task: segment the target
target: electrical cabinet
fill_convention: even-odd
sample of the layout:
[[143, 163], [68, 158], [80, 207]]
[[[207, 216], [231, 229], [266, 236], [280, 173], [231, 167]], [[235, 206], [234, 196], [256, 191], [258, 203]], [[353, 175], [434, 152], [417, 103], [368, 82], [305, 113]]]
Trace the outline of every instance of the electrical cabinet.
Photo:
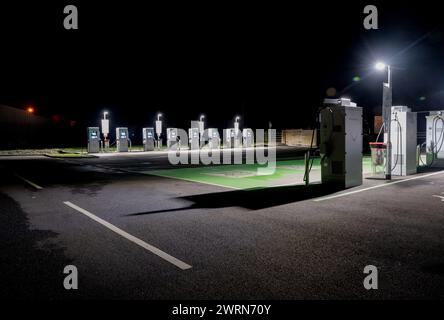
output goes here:
[[178, 137], [178, 129], [176, 128], [167, 128], [167, 147], [170, 148], [178, 143], [177, 139]]
[[230, 128], [228, 128], [223, 130], [223, 144], [224, 148], [232, 148], [234, 144], [234, 129]]
[[409, 108], [394, 106], [391, 113], [391, 128], [390, 132], [391, 142], [391, 164], [392, 168], [391, 173], [392, 175], [403, 176], [414, 174], [417, 172], [417, 113], [411, 112]]
[[249, 148], [253, 146], [254, 142], [254, 137], [253, 130], [249, 128], [245, 128], [242, 132], [243, 141], [243, 145], [245, 148]]
[[428, 165], [432, 164], [438, 160], [444, 160], [444, 110], [442, 111], [436, 111], [430, 112], [430, 116], [426, 116], [426, 139], [427, 161]]
[[116, 128], [116, 144], [117, 152], [128, 152], [129, 140], [128, 128], [124, 127], [120, 127]]
[[193, 127], [189, 129], [188, 137], [189, 139], [190, 149], [193, 150], [198, 150], [200, 147], [200, 139], [199, 128], [197, 127]]
[[99, 153], [100, 149], [100, 132], [98, 127], [88, 127], [87, 130], [87, 137], [88, 141], [87, 148], [88, 153]]
[[144, 151], [153, 151], [155, 146], [155, 139], [154, 132], [154, 128], [150, 127], [151, 128], [143, 128], [143, 141]]
[[217, 128], [209, 128], [207, 129], [209, 142], [208, 144], [210, 149], [216, 149], [220, 148], [220, 138], [219, 133]]
[[347, 188], [361, 185], [363, 180], [362, 167], [362, 108], [358, 107], [348, 99], [326, 99], [325, 104], [325, 108], [321, 110], [320, 116], [321, 120], [320, 136], [321, 174], [322, 183], [331, 184], [343, 188]]

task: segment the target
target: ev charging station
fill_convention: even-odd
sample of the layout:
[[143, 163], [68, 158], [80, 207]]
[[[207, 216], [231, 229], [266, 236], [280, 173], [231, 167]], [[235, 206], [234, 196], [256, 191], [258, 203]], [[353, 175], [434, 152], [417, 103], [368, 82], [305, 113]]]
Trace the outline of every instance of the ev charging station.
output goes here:
[[143, 128], [143, 141], [144, 151], [153, 151], [155, 146], [154, 128], [150, 127], [151, 128]]
[[391, 167], [392, 165], [391, 171], [392, 175], [403, 176], [414, 174], [417, 172], [417, 115], [415, 112], [411, 112], [411, 109], [405, 106], [393, 106], [391, 109], [391, 146]]
[[178, 135], [178, 129], [176, 128], [167, 128], [167, 147], [170, 148], [174, 145], [178, 143], [177, 139]]
[[120, 127], [116, 128], [116, 142], [117, 152], [128, 152], [129, 139], [128, 128], [124, 127]]
[[209, 142], [208, 144], [210, 149], [219, 149], [220, 147], [220, 139], [219, 132], [217, 128], [209, 128], [207, 129]]
[[426, 116], [426, 144], [427, 156], [426, 165], [432, 165], [439, 161], [444, 161], [444, 110], [440, 111], [431, 111], [429, 115], [430, 116]]
[[[190, 149], [195, 150], [200, 148], [200, 143], [202, 135], [201, 130], [201, 129], [203, 122], [201, 121], [191, 121], [191, 125], [189, 131], [188, 129], [188, 134]], [[196, 137], [196, 133], [197, 131], [197, 135]]]
[[190, 147], [191, 150], [198, 150], [200, 147], [200, 137], [199, 128], [195, 127], [191, 127], [189, 130], [188, 134]]
[[232, 148], [234, 144], [234, 129], [230, 128], [228, 128], [223, 130], [223, 142], [224, 148]]
[[253, 130], [250, 128], [244, 128], [242, 132], [243, 140], [243, 144], [244, 148], [249, 148], [253, 146], [254, 140]]
[[348, 188], [361, 185], [363, 180], [362, 165], [362, 109], [348, 99], [340, 98], [342, 99], [324, 99], [325, 108], [321, 110], [320, 117], [320, 144], [321, 166], [321, 179], [323, 184], [330, 184], [344, 188]]
[[87, 130], [87, 136], [88, 140], [87, 149], [88, 153], [99, 153], [100, 149], [100, 132], [99, 127], [88, 127]]

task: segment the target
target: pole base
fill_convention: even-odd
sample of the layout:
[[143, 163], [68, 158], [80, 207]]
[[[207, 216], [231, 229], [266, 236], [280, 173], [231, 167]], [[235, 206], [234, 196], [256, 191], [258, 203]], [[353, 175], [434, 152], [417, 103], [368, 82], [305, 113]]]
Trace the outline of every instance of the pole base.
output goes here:
[[391, 180], [391, 174], [386, 174], [385, 179], [387, 180]]

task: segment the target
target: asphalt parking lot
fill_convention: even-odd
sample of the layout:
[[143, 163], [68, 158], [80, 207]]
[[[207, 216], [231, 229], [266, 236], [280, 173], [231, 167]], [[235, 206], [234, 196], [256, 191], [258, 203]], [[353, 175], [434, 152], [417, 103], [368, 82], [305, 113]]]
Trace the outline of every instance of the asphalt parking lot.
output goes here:
[[[307, 188], [295, 185], [239, 190], [208, 184], [158, 176], [137, 172], [169, 168], [165, 156], [143, 154], [87, 159], [52, 159], [44, 157], [1, 157], [0, 165], [2, 179], [0, 184], [1, 290], [1, 296], [62, 299], [81, 298], [159, 299], [377, 299], [444, 298], [444, 171], [436, 169], [391, 182], [366, 179], [363, 186], [339, 192], [327, 190], [316, 183]], [[69, 264], [75, 265], [79, 272], [79, 290], [63, 289], [63, 267]], [[365, 265], [375, 265], [379, 272], [379, 289], [367, 291], [363, 286]]]

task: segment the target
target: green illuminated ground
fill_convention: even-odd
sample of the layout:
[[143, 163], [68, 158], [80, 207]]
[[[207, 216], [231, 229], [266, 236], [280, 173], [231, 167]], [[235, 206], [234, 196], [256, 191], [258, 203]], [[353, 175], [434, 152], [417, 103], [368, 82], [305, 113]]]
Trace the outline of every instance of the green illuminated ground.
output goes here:
[[[271, 175], [257, 175], [257, 169], [262, 166], [255, 164], [231, 165], [209, 166], [204, 166], [193, 168], [184, 168], [147, 171], [143, 173], [164, 177], [222, 186], [237, 189], [262, 188], [282, 185], [303, 184], [304, 168], [304, 160], [284, 160], [277, 162], [275, 173]], [[314, 160], [310, 176], [310, 182], [320, 181], [320, 158]], [[363, 174], [371, 173], [371, 168], [370, 157], [363, 157]]]

